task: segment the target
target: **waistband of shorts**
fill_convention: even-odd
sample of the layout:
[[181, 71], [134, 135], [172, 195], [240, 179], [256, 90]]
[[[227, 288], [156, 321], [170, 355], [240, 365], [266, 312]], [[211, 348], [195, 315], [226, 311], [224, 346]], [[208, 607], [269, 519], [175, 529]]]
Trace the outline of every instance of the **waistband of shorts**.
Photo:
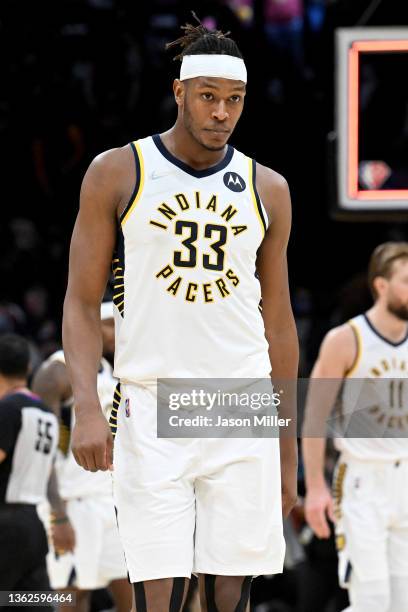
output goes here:
[[359, 458], [350, 453], [346, 451], [341, 451], [339, 458], [339, 462], [344, 462], [348, 464], [352, 464], [352, 463], [364, 465], [381, 465], [404, 464], [408, 465], [408, 457], [402, 456], [393, 456], [389, 458], [380, 457], [376, 458]]
[[132, 380], [124, 378], [121, 378], [119, 381], [121, 385], [125, 385], [142, 388], [147, 388], [153, 390], [157, 389], [158, 379], [148, 379]]

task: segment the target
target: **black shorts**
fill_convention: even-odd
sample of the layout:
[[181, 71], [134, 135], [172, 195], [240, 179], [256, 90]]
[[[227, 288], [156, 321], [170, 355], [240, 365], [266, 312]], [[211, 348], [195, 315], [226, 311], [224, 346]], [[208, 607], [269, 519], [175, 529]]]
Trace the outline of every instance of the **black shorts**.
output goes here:
[[16, 591], [43, 590], [50, 590], [50, 586], [46, 566], [46, 557], [48, 550], [47, 537], [42, 523], [38, 516], [36, 506], [23, 504], [0, 504], [0, 590]]

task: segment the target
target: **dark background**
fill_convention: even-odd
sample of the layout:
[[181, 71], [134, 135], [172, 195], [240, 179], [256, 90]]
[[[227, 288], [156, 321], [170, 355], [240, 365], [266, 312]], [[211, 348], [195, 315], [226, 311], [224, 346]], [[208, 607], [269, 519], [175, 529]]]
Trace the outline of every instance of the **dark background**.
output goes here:
[[[404, 238], [407, 227], [402, 224], [337, 222], [329, 218], [330, 190], [327, 137], [334, 125], [334, 29], [340, 26], [367, 25], [404, 25], [407, 21], [401, 0], [383, 2], [363, 0], [305, 0], [292, 20], [268, 21], [268, 0], [242, 0], [253, 12], [253, 20], [240, 20], [239, 11], [231, 9], [241, 1], [153, 0], [145, 3], [132, 0], [47, 0], [40, 1], [2, 0], [0, 11], [0, 152], [2, 211], [0, 236], [1, 256], [0, 330], [13, 329], [33, 338], [43, 356], [51, 352], [59, 343], [62, 302], [66, 284], [69, 240], [77, 210], [80, 181], [93, 156], [106, 149], [169, 128], [176, 116], [171, 86], [179, 68], [163, 45], [179, 36], [179, 26], [191, 17], [192, 7], [206, 23], [232, 32], [248, 63], [249, 78], [246, 108], [231, 144], [283, 174], [290, 184], [293, 202], [293, 229], [289, 252], [291, 292], [302, 342], [302, 370], [307, 373], [325, 329], [362, 309], [369, 303], [363, 277], [370, 252], [382, 240]], [[387, 139], [386, 118], [377, 138]], [[406, 80], [397, 70], [388, 79]]]

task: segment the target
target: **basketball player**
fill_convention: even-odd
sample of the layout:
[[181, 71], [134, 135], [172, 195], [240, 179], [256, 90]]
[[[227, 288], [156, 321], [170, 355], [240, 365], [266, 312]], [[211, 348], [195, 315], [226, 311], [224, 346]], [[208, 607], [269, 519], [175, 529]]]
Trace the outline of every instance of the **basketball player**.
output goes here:
[[[89, 591], [106, 587], [111, 591], [118, 611], [128, 612], [131, 607], [132, 593], [127, 577], [126, 566], [117, 528], [112, 492], [111, 476], [105, 472], [94, 474], [85, 471], [77, 465], [70, 449], [70, 435], [74, 418], [72, 389], [69, 381], [63, 351], [58, 351], [49, 357], [38, 370], [33, 381], [33, 388], [60, 418], [60, 450], [56, 466], [60, 496], [66, 503], [66, 521], [71, 522], [75, 535], [75, 546], [73, 552], [56, 550], [51, 551], [47, 559], [50, 578], [53, 588], [60, 590], [77, 588], [77, 610], [86, 610], [89, 606]], [[97, 392], [105, 416], [109, 418], [116, 381], [112, 374], [112, 368], [106, 359], [102, 357], [97, 375]], [[113, 355], [114, 347], [113, 306], [111, 302], [102, 304], [101, 311], [103, 350], [105, 355]], [[54, 538], [62, 538], [64, 532], [69, 526], [61, 516], [53, 524]]]
[[[158, 439], [156, 427], [157, 378], [269, 378], [272, 364], [277, 379], [296, 378], [298, 353], [297, 338], [288, 291], [286, 251], [290, 227], [290, 197], [285, 179], [226, 144], [243, 110], [247, 79], [245, 65], [236, 44], [220, 32], [209, 32], [202, 25], [185, 27], [185, 35], [175, 42], [182, 47], [180, 76], [173, 85], [178, 114], [176, 123], [168, 132], [139, 140], [126, 147], [105, 152], [93, 161], [83, 181], [80, 210], [73, 233], [63, 329], [64, 346], [76, 403], [73, 449], [77, 462], [89, 471], [112, 469], [112, 436], [102, 415], [95, 385], [101, 347], [98, 314], [100, 301], [108, 278], [111, 258], [116, 279], [115, 304], [115, 374], [121, 381], [113, 423], [116, 434], [113, 478], [119, 528], [131, 581], [134, 585], [136, 612], [179, 612], [192, 571], [198, 574], [203, 609], [211, 612], [246, 611], [252, 576], [281, 572], [284, 553], [282, 514], [287, 515], [296, 500], [296, 441], [290, 437], [281, 440], [279, 465], [279, 439]], [[262, 295], [263, 311], [258, 308]]]
[[47, 485], [56, 453], [58, 438], [58, 424], [55, 415], [26, 387], [29, 368], [29, 347], [26, 340], [14, 334], [0, 335], [0, 591], [16, 591], [37, 590], [42, 591], [50, 589], [46, 566], [47, 540], [44, 528], [37, 514], [36, 505], [46, 500]]
[[[378, 246], [372, 255], [369, 267], [369, 282], [375, 303], [370, 310], [329, 332], [322, 344], [312, 375], [313, 380], [308, 399], [304, 434], [316, 432], [317, 423], [326, 422], [341, 384], [342, 410], [345, 420], [351, 415], [364, 426], [366, 437], [344, 437], [335, 439], [341, 453], [334, 481], [335, 505], [324, 478], [325, 438], [304, 437], [303, 446], [307, 492], [305, 504], [306, 519], [318, 538], [328, 538], [330, 533], [328, 518], [336, 523], [336, 537], [339, 554], [339, 582], [348, 587], [352, 612], [405, 612], [408, 608], [408, 442], [407, 438], [408, 416], [407, 412], [408, 302], [408, 243], [390, 243]], [[386, 437], [369, 437], [373, 427], [384, 427]], [[315, 379], [333, 379], [324, 384]]]

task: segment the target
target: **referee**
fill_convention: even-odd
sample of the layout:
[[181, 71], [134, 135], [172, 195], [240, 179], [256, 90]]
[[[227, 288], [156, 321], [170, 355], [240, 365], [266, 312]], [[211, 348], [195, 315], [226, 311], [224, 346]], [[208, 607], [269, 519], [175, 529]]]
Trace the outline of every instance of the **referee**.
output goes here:
[[27, 387], [27, 377], [29, 369], [29, 347], [26, 340], [14, 334], [0, 335], [0, 591], [42, 591], [50, 589], [46, 566], [46, 557], [48, 546], [45, 530], [37, 514], [36, 505], [45, 500], [47, 486], [56, 451], [58, 439], [58, 425], [57, 418], [42, 402], [39, 397], [31, 393]]

